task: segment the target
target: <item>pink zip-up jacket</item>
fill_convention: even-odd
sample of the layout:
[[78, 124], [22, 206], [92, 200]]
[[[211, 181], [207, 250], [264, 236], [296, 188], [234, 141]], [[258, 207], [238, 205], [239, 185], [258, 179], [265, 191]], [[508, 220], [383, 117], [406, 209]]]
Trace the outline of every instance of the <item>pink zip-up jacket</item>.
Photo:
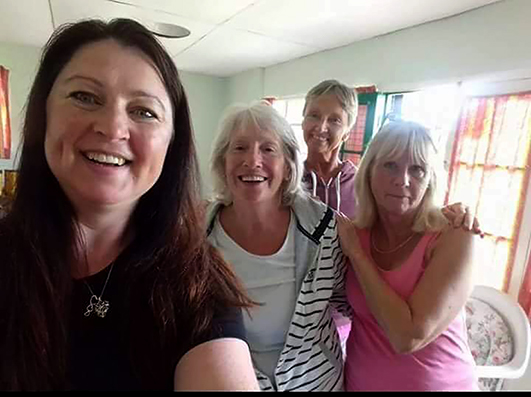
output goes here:
[[352, 162], [347, 160], [342, 163], [342, 168], [336, 177], [332, 178], [328, 181], [325, 181], [314, 172], [308, 169], [305, 162], [305, 172], [303, 178], [303, 183], [313, 197], [316, 197], [333, 209], [344, 214], [350, 218], [354, 217], [357, 207], [357, 198], [354, 186], [354, 178], [357, 171], [357, 167]]

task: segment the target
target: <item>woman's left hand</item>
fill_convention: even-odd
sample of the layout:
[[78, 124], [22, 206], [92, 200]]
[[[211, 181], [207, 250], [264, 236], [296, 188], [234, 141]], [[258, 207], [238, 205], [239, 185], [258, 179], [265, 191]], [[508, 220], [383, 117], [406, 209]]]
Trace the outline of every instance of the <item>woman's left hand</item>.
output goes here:
[[446, 206], [441, 209], [443, 214], [454, 228], [461, 228], [467, 231], [471, 231], [476, 234], [478, 234], [482, 237], [484, 237], [484, 232], [481, 230], [478, 219], [471, 213], [470, 208], [462, 203], [458, 202]]
[[341, 247], [344, 254], [348, 256], [353, 262], [359, 262], [364, 255], [359, 239], [356, 228], [353, 221], [341, 214], [337, 214], [338, 229], [338, 233], [340, 240]]

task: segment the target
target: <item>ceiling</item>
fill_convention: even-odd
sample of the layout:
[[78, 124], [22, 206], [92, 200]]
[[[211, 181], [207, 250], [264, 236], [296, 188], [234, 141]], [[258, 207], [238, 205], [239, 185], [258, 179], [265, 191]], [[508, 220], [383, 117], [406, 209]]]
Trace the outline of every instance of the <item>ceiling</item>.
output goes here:
[[178, 39], [161, 39], [181, 70], [217, 76], [230, 76], [246, 70], [281, 63], [311, 54], [461, 13], [496, 2], [501, 0], [119, 0], [0, 0], [0, 42], [37, 46], [42, 46], [55, 27], [63, 23], [90, 17], [109, 19], [116, 17], [127, 17], [136, 19], [148, 25], [154, 22], [174, 23], [185, 27], [192, 32], [189, 37]]

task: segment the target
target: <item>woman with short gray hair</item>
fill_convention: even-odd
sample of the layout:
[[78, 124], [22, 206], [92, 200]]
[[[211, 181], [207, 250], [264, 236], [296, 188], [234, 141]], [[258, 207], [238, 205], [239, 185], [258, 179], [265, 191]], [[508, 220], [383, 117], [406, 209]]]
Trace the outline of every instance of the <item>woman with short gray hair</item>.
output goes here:
[[314, 196], [318, 197], [326, 204], [349, 217], [354, 217], [357, 206], [356, 194], [353, 181], [357, 170], [356, 166], [350, 161], [342, 161], [339, 157], [341, 146], [348, 138], [357, 116], [358, 102], [356, 90], [336, 80], [323, 80], [307, 93], [303, 110], [303, 117], [302, 128], [308, 149], [308, 156], [305, 163], [304, 183]]
[[335, 215], [329, 207], [305, 194], [301, 188], [302, 166], [297, 140], [289, 124], [269, 104], [259, 103], [250, 106], [242, 105], [231, 107], [224, 116], [214, 146], [211, 166], [214, 179], [216, 200], [209, 208], [209, 239], [239, 275], [251, 296], [260, 306], [251, 310], [249, 315], [243, 314], [254, 365], [261, 389], [282, 391], [303, 390], [343, 390], [343, 361], [340, 341], [331, 313], [331, 304], [340, 310], [348, 308], [344, 294], [345, 267], [337, 235]]

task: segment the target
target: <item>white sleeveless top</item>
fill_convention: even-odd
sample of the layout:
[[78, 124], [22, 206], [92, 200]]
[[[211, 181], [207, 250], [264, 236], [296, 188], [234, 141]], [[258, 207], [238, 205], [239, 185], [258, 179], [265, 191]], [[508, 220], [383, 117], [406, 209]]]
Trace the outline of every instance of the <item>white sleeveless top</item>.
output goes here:
[[283, 245], [277, 252], [272, 255], [261, 256], [252, 254], [246, 251], [233, 240], [224, 230], [217, 215], [211, 237], [227, 262], [231, 264], [245, 286], [251, 298], [262, 305], [251, 309], [251, 317], [244, 311], [244, 321], [246, 329], [248, 342], [251, 350], [255, 366], [263, 373], [274, 379], [273, 373], [284, 345], [293, 314], [297, 297], [295, 271], [295, 244], [296, 222], [292, 212], [287, 235]]

